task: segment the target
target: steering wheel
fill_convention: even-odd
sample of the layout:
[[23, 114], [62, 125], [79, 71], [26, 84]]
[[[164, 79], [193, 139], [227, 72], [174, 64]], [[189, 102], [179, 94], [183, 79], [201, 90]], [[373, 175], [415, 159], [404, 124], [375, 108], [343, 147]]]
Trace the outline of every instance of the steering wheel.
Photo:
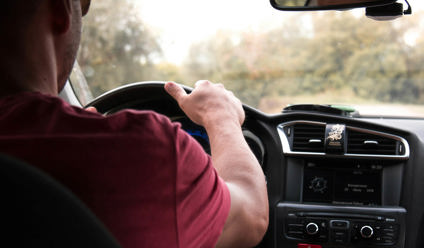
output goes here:
[[[145, 81], [124, 85], [108, 92], [98, 97], [85, 107], [95, 107], [98, 112], [106, 115], [115, 113], [124, 109], [151, 110], [169, 117], [174, 121], [178, 121], [182, 126], [182, 128], [200, 143], [206, 152], [210, 154], [210, 149], [209, 140], [204, 129], [191, 121], [180, 108], [178, 104], [164, 89], [165, 82], [161, 81]], [[257, 136], [248, 130], [244, 130], [243, 133], [247, 142], [261, 165], [263, 165], [265, 149], [263, 144]], [[244, 109], [251, 113], [256, 111], [247, 106], [243, 105]], [[188, 94], [194, 89], [184, 86], [183, 87]]]
[[[95, 107], [99, 113], [107, 114], [112, 114], [121, 110], [126, 109], [151, 110], [167, 116], [177, 116], [175, 115], [186, 116], [179, 107], [177, 103], [164, 89], [165, 82], [161, 81], [146, 81], [144, 82], [140, 82], [124, 85], [108, 92], [98, 97], [88, 104], [86, 107]], [[189, 93], [193, 90], [189, 87], [183, 86], [186, 92]]]

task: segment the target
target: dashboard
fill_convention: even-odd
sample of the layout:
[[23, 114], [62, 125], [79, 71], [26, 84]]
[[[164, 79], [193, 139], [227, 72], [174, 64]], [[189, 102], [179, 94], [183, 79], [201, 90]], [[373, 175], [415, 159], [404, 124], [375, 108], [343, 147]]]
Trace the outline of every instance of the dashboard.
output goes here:
[[[368, 247], [413, 248], [424, 247], [424, 182], [424, 119], [408, 119], [372, 117], [355, 117], [317, 111], [299, 110], [273, 115], [268, 115], [244, 105], [246, 120], [243, 126], [243, 133], [248, 143], [263, 169], [267, 183], [270, 211], [270, 221], [268, 231], [259, 247], [311, 247], [315, 248], [358, 247]], [[176, 122], [180, 122], [183, 129], [200, 143], [206, 152], [210, 153], [209, 141], [205, 130], [188, 119], [173, 100], [163, 90], [163, 84], [157, 83], [130, 85], [112, 92], [92, 103], [100, 112], [111, 113], [127, 108], [143, 110], [153, 110], [169, 117]]]
[[206, 131], [203, 127], [196, 124], [191, 121], [188, 117], [184, 116], [173, 116], [169, 118], [174, 122], [180, 123], [181, 124], [181, 128], [184, 130], [198, 142], [202, 147], [205, 151], [206, 153], [211, 154], [211, 150], [209, 140], [209, 138]]

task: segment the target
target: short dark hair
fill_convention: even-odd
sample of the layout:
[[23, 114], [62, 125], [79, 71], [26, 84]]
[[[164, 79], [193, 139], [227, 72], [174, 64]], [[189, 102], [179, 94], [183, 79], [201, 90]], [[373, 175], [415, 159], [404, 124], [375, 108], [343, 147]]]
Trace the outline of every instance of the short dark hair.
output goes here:
[[0, 11], [0, 18], [1, 26], [7, 25], [11, 25], [11, 22], [21, 24], [29, 20], [32, 16], [39, 8], [40, 4], [43, 0], [8, 0], [3, 2]]
[[[40, 5], [41, 2], [46, 0], [6, 0], [1, 4], [0, 13], [0, 18], [5, 17], [10, 17], [22, 15], [22, 14], [26, 16], [33, 14], [37, 10]], [[78, 0], [73, 0], [76, 1], [80, 1]]]

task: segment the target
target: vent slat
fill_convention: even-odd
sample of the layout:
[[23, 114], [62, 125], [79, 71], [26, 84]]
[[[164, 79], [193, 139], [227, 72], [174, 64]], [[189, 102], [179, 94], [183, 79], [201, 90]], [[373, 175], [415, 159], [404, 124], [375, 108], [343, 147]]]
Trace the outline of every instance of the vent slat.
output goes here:
[[[324, 152], [324, 146], [325, 126], [318, 125], [314, 124], [295, 124], [293, 128], [293, 137], [292, 150], [302, 152]], [[321, 143], [313, 142], [308, 142], [311, 140], [321, 140]]]
[[[394, 139], [374, 134], [367, 133], [354, 130], [348, 130], [347, 139], [348, 144], [347, 147], [347, 153], [354, 154], [365, 154], [374, 155], [372, 154], [381, 155], [397, 155], [398, 141]], [[363, 144], [367, 141], [373, 141], [378, 142], [375, 144]]]

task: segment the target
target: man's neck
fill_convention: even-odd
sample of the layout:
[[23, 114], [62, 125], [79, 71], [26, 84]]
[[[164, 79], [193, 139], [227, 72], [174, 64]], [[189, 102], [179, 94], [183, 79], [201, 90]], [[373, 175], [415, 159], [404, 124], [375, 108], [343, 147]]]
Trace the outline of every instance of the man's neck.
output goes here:
[[38, 92], [53, 95], [58, 95], [58, 87], [57, 83], [58, 79], [56, 54], [55, 47], [55, 38], [48, 29], [43, 16], [36, 20], [28, 23], [25, 29], [12, 29], [5, 27], [5, 32], [7, 32], [9, 37], [4, 39], [0, 40], [0, 56], [3, 58], [0, 61], [0, 96], [15, 94], [21, 92]]
[[[55, 60], [50, 57], [48, 52], [38, 53], [38, 54], [30, 49], [16, 49], [16, 53], [10, 50], [6, 51], [0, 47], [0, 52], [3, 58], [0, 62], [0, 96], [15, 94], [21, 92], [26, 92], [30, 91], [53, 95], [58, 95], [57, 76], [55, 69]], [[43, 47], [39, 46], [34, 48], [34, 50], [38, 49], [42, 50]]]
[[4, 79], [4, 77], [0, 77], [0, 98], [25, 92], [37, 92], [50, 95], [57, 95], [57, 90], [53, 89], [49, 89], [46, 87], [36, 87], [40, 84], [33, 84], [33, 85], [16, 81], [15, 81], [8, 79]]

